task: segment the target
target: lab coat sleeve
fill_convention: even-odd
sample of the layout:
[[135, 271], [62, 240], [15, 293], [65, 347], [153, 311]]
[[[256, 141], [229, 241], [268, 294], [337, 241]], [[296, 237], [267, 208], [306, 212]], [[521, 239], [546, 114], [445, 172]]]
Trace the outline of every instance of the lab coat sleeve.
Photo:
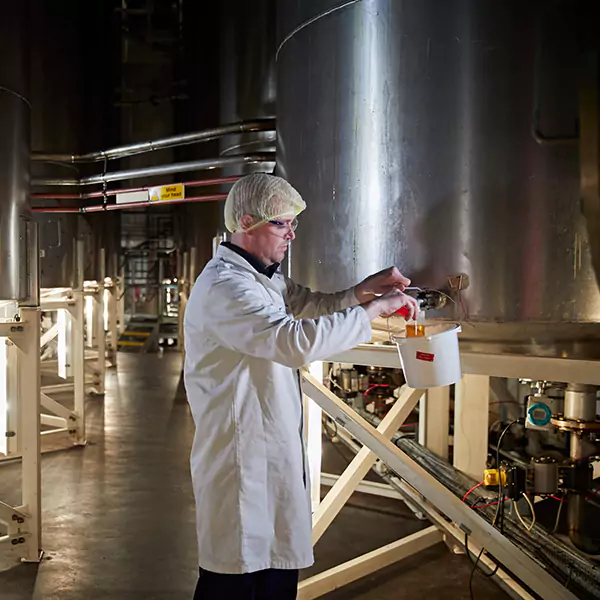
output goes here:
[[286, 287], [287, 293], [286, 298], [292, 312], [297, 317], [301, 317], [316, 318], [336, 312], [359, 304], [354, 292], [354, 288], [335, 293], [325, 293], [315, 292], [294, 282], [290, 279], [286, 277]]
[[292, 318], [283, 307], [278, 307], [264, 296], [259, 285], [235, 274], [229, 275], [225, 274], [218, 277], [208, 290], [204, 306], [206, 323], [211, 336], [226, 348], [255, 357], [267, 359], [293, 368], [297, 368], [315, 361], [324, 359], [338, 352], [348, 350], [371, 339], [371, 324], [366, 311], [360, 306], [350, 307], [316, 319], [303, 318], [299, 319]]

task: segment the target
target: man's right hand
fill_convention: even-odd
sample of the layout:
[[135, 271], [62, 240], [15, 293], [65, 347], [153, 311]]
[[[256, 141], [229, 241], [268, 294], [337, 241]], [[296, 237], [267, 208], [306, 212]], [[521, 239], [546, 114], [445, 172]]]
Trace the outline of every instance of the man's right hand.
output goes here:
[[397, 290], [393, 290], [361, 305], [365, 310], [369, 316], [370, 320], [372, 321], [379, 317], [387, 318], [393, 315], [401, 308], [405, 306], [410, 310], [406, 320], [416, 320], [418, 314], [419, 308], [418, 302], [412, 297]]

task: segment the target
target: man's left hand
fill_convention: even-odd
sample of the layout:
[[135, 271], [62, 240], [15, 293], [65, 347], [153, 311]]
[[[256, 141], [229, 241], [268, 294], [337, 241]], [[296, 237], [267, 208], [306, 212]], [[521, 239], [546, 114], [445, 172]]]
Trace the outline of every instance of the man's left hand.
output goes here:
[[397, 267], [392, 266], [368, 277], [354, 288], [354, 291], [357, 299], [361, 304], [373, 299], [374, 296], [378, 296], [394, 290], [404, 291], [405, 288], [411, 284], [410, 280], [401, 274]]

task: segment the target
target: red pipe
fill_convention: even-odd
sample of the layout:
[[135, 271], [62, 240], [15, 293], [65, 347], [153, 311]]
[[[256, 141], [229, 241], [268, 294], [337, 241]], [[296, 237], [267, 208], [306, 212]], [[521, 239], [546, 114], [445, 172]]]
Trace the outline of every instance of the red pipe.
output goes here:
[[[115, 196], [116, 194], [129, 192], [146, 191], [152, 188], [162, 186], [149, 186], [130, 188], [125, 188], [103, 191], [96, 191], [77, 194], [72, 194], [64, 193], [60, 194], [52, 193], [34, 193], [30, 194], [30, 198], [57, 199], [85, 199], [102, 197], [107, 196]], [[242, 177], [240, 176], [231, 176], [226, 177], [198, 180], [183, 182], [184, 187], [197, 187], [233, 183]]]
[[159, 206], [169, 204], [178, 204], [194, 202], [202, 202], [221, 201], [226, 199], [227, 194], [215, 194], [213, 195], [208, 195], [178, 199], [155, 201], [133, 202], [127, 203], [94, 205], [83, 207], [33, 207], [32, 211], [38, 213], [52, 213], [56, 214], [77, 213], [88, 213], [121, 210], [129, 208], [137, 208], [147, 206]]

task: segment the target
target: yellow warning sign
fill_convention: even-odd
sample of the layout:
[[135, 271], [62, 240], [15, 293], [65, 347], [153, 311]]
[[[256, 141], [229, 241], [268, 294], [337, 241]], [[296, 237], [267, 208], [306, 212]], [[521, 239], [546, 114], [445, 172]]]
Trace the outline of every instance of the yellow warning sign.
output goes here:
[[150, 201], [160, 201], [178, 199], [184, 199], [184, 185], [180, 183], [178, 184], [174, 184], [156, 187], [150, 189]]

